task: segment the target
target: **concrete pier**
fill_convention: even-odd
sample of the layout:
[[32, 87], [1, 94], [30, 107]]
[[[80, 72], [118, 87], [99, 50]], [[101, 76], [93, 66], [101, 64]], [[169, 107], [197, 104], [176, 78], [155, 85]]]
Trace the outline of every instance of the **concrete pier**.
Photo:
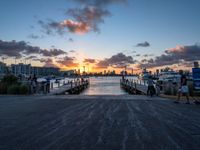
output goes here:
[[68, 83], [67, 83], [61, 87], [51, 90], [49, 94], [47, 95], [63, 95], [67, 92], [70, 94], [78, 94], [88, 87], [89, 85], [89, 81], [88, 79], [86, 80], [80, 81], [76, 81], [72, 82], [72, 81]]
[[140, 81], [140, 83], [138, 82], [126, 79], [122, 80], [120, 80], [120, 84], [122, 88], [126, 91], [131, 94], [140, 94], [145, 95], [147, 94], [147, 90], [148, 88], [146, 84], [142, 84]]
[[183, 103], [179, 104], [174, 104], [173, 101], [163, 98], [156, 97], [152, 98], [144, 96], [122, 96], [74, 96], [68, 95], [66, 96], [37, 96], [33, 97], [21, 96], [0, 96], [0, 149], [5, 150], [7, 149], [12, 150], [42, 150], [46, 149], [75, 150], [150, 150], [199, 150], [200, 144], [200, 110], [199, 106], [193, 104], [189, 105]]

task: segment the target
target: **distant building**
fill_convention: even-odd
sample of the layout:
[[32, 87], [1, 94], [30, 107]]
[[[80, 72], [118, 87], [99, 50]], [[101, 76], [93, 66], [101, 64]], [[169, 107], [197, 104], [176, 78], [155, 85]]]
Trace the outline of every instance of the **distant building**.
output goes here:
[[119, 73], [122, 75], [127, 75], [128, 74], [126, 70], [125, 72], [124, 70]]
[[77, 74], [80, 75], [81, 73], [80, 74], [80, 69], [78, 69]]
[[156, 74], [158, 77], [159, 73], [159, 69], [156, 69]]
[[35, 74], [37, 76], [43, 76], [54, 75], [58, 75], [59, 73], [59, 68], [49, 67], [38, 67], [32, 66], [29, 64], [25, 64], [22, 63], [18, 64], [12, 64], [11, 67], [11, 73], [17, 76], [20, 75], [24, 75], [28, 76], [32, 74], [32, 75]]
[[61, 75], [64, 76], [72, 76], [76, 74], [76, 71], [74, 70], [69, 70], [65, 71], [61, 71]]
[[7, 72], [7, 67], [5, 63], [1, 62], [0, 63], [0, 75], [6, 74]]
[[43, 76], [54, 75], [58, 75], [59, 73], [59, 68], [49, 67], [37, 67], [33, 66], [32, 68], [31, 66], [31, 74], [35, 74], [37, 76]]
[[20, 63], [18, 64], [12, 64], [11, 66], [11, 70], [12, 74], [17, 75], [15, 76], [22, 75], [30, 75], [31, 73], [31, 65], [30, 64], [26, 64]]
[[112, 75], [116, 75], [116, 73], [114, 69], [111, 74]]

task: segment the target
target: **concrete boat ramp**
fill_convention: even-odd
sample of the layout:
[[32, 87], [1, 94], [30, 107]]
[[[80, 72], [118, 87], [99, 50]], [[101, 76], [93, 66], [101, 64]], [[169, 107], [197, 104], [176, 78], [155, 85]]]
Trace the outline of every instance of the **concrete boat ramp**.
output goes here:
[[74, 150], [199, 150], [200, 144], [200, 106], [194, 105], [195, 104], [188, 105], [183, 103], [179, 104], [174, 104], [172, 100], [156, 97], [151, 98], [144, 96], [131, 95], [111, 96], [74, 96], [69, 95], [65, 96], [36, 96], [32, 97], [24, 96], [0, 96], [0, 150], [43, 150], [47, 149]]

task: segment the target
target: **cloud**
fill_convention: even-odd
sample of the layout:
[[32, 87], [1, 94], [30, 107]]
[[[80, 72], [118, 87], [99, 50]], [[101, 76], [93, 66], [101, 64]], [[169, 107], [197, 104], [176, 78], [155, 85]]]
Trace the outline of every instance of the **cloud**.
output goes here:
[[40, 50], [42, 50], [38, 47], [34, 47], [29, 45], [24, 41], [19, 41], [19, 42], [12, 40], [14, 41], [6, 41], [0, 40], [0, 55], [2, 55], [10, 57], [20, 58], [24, 55], [22, 54], [36, 54], [40, 53]]
[[69, 42], [73, 42], [75, 41], [71, 38], [69, 38], [68, 40]]
[[48, 59], [43, 59], [40, 61], [44, 63], [44, 67], [56, 67], [56, 68], [58, 67], [54, 64], [52, 59], [50, 58], [46, 58]]
[[99, 24], [104, 23], [104, 18], [110, 16], [111, 16], [111, 12], [108, 10], [106, 6], [116, 3], [123, 3], [127, 1], [125, 0], [72, 0], [72, 1], [76, 2], [81, 6], [76, 8], [71, 8], [66, 11], [66, 16], [69, 17], [69, 16], [72, 18], [59, 21], [55, 21], [49, 20], [45, 22], [41, 20], [37, 21], [42, 28], [44, 33], [48, 34], [49, 35], [54, 35], [55, 33], [59, 35], [63, 35], [63, 34], [68, 32], [78, 34], [83, 34], [87, 33], [91, 31], [100, 33]]
[[151, 57], [155, 55], [153, 54], [144, 54], [143, 57], [145, 57], [146, 58], [147, 57]]
[[28, 56], [30, 57], [26, 57], [26, 59], [37, 59], [39, 57], [35, 56]]
[[150, 47], [150, 43], [146, 41], [142, 43], [139, 43], [135, 46], [138, 47]]
[[71, 0], [82, 4], [92, 5], [99, 6], [103, 6], [108, 5], [114, 3], [118, 3], [125, 2], [128, 0]]
[[61, 22], [52, 21], [48, 21], [47, 23], [42, 22], [44, 21], [39, 21], [41, 26], [42, 26], [43, 30], [43, 32], [47, 34], [48, 35], [55, 35], [55, 33], [62, 36], [65, 33], [69, 32], [79, 34], [83, 34], [89, 32], [90, 28], [86, 23], [74, 21], [69, 19], [70, 20], [65, 20]]
[[62, 55], [64, 55], [68, 53], [60, 49], [54, 49], [56, 48], [48, 50], [42, 50], [41, 48], [40, 54], [44, 55], [42, 56], [52, 57]]
[[55, 65], [52, 58], [33, 58], [33, 61], [38, 61], [44, 64], [42, 65], [45, 67], [57, 67], [55, 68], [59, 67]]
[[69, 32], [79, 34], [83, 34], [89, 32], [90, 28], [90, 27], [87, 23], [83, 22], [78, 22], [71, 20], [64, 20], [61, 24], [60, 23], [61, 27], [65, 28], [65, 27], [67, 28]]
[[134, 64], [136, 61], [133, 60], [132, 56], [126, 56], [126, 55], [122, 53], [118, 53], [118, 54], [112, 56], [112, 57], [104, 59], [104, 60], [99, 61], [96, 65], [97, 68], [106, 68], [110, 66], [116, 68], [122, 68], [131, 64]]
[[[112, 14], [107, 10], [103, 8], [95, 6], [85, 6], [84, 8], [80, 8], [70, 9], [67, 11], [67, 15], [68, 14], [74, 18], [78, 23], [77, 22], [74, 26], [76, 27], [78, 25], [83, 28], [81, 28], [82, 33], [86, 33], [90, 31], [98, 32], [100, 31], [98, 26], [99, 24], [104, 22], [104, 17], [109, 16]], [[76, 30], [72, 30], [73, 28], [72, 29], [68, 27], [70, 30], [70, 32], [74, 32], [77, 33]]]
[[72, 57], [66, 56], [65, 57], [61, 59], [56, 61], [56, 62], [62, 66], [63, 67], [78, 67], [79, 64], [74, 62], [76, 60]]
[[55, 33], [61, 35], [62, 35], [66, 32], [64, 26], [62, 26], [62, 23], [50, 20], [49, 20], [46, 22], [45, 22], [41, 20], [39, 20], [38, 23], [42, 28], [42, 30], [45, 34], [50, 35], [54, 35]]
[[28, 38], [33, 39], [39, 39], [43, 37], [41, 36], [39, 36], [34, 34], [30, 34], [28, 37]]
[[71, 53], [75, 53], [77, 51], [73, 50], [68, 51]]
[[30, 29], [33, 29], [36, 28], [32, 25], [30, 25]]
[[140, 67], [148, 67], [146, 68], [159, 67], [169, 65], [179, 64], [184, 65], [184, 64], [188, 66], [189, 63], [193, 64], [193, 61], [199, 61], [200, 59], [200, 45], [194, 44], [196, 45], [186, 46], [178, 46], [174, 48], [167, 49], [164, 54], [161, 55], [156, 57], [155, 59], [150, 59], [145, 63], [141, 63]]
[[96, 60], [94, 59], [86, 59], [85, 58], [84, 63], [96, 63]]
[[134, 56], [139, 57], [141, 56], [141, 54], [137, 54]]
[[133, 53], [133, 54], [138, 52], [135, 51], [130, 52]]
[[143, 59], [142, 58], [141, 63], [147, 63], [149, 61], [147, 59]]
[[87, 33], [91, 31], [98, 32], [100, 31], [98, 27], [99, 23], [103, 23], [104, 22], [103, 18], [110, 15], [110, 12], [101, 8], [100, 8], [93, 6], [87, 6], [83, 8], [79, 8], [69, 9], [67, 12], [67, 14], [71, 16], [74, 19], [69, 19], [59, 22], [54, 21], [50, 20], [46, 23], [40, 20], [38, 22], [42, 27], [45, 33], [49, 35], [54, 35], [52, 34], [56, 33], [60, 35], [64, 35], [63, 34], [68, 32], [78, 34], [83, 34]]
[[51, 57], [58, 56], [63, 54], [67, 54], [68, 53], [63, 50], [59, 49], [52, 49], [48, 50], [39, 48], [41, 47], [33, 46], [29, 45], [28, 43], [24, 41], [19, 41], [19, 42], [12, 40], [14, 41], [6, 41], [0, 40], [0, 55], [11, 57], [20, 58], [24, 56], [25, 55], [36, 55], [41, 54], [39, 55]]

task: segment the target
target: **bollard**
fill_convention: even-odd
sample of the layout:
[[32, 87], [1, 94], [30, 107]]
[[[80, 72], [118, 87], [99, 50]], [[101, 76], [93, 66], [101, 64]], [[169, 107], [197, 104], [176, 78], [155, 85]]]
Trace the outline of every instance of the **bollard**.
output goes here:
[[58, 80], [58, 87], [60, 87], [60, 82]]
[[53, 82], [51, 82], [51, 89], [53, 89]]
[[71, 90], [73, 86], [73, 81], [71, 81]]
[[[47, 94], [48, 92], [48, 87], [50, 86], [51, 85], [47, 83], [49, 82], [45, 82], [44, 85], [44, 93]], [[48, 86], [48, 85], [49, 85], [49, 86]]]
[[137, 90], [136, 83], [135, 84], [135, 94], [137, 94]]

